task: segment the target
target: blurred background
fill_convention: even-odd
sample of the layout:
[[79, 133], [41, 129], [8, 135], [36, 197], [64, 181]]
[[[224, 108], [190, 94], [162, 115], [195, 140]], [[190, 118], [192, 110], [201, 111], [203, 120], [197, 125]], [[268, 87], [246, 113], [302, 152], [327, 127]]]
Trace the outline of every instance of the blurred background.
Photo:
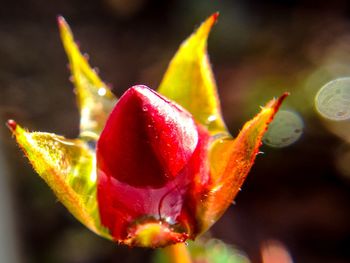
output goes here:
[[[103, 0], [99, 1], [67, 0], [55, 1], [33, 0], [1, 1], [0, 20], [0, 263], [38, 263], [152, 262], [152, 250], [121, 247], [94, 235], [70, 215], [56, 199], [44, 182], [36, 175], [4, 125], [7, 118], [14, 118], [27, 129], [59, 133], [71, 138], [78, 135], [79, 117], [69, 77], [66, 57], [61, 44], [55, 19], [59, 13], [67, 19], [83, 51], [90, 55], [90, 63], [99, 69], [101, 77], [110, 85], [118, 97], [133, 84], [144, 84], [156, 89], [169, 61], [181, 42], [207, 17], [215, 11], [220, 11], [220, 18], [209, 39], [209, 53], [219, 89], [224, 117], [232, 134], [236, 134], [243, 123], [257, 113], [260, 105], [287, 90], [292, 94], [286, 101], [279, 116], [266, 137], [262, 151], [236, 200], [220, 221], [212, 229], [212, 235], [233, 246], [252, 262], [345, 263], [350, 261], [350, 134], [349, 107], [350, 103], [349, 80], [343, 79], [325, 86], [329, 81], [350, 76], [350, 3], [345, 0], [322, 1], [292, 0], [238, 0], [234, 1], [186, 0], [169, 1], [151, 0]], [[287, 255], [285, 260], [268, 260], [265, 251], [269, 249]]]

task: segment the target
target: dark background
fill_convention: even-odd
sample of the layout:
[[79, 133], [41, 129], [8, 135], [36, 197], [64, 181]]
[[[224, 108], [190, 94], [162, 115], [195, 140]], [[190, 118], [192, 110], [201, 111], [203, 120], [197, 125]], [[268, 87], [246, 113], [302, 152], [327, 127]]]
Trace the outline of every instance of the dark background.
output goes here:
[[[236, 134], [242, 124], [257, 112], [260, 105], [285, 91], [292, 93], [283, 107], [299, 113], [305, 123], [302, 138], [289, 147], [281, 148], [261, 147], [265, 154], [260, 155], [234, 205], [212, 229], [213, 236], [235, 246], [248, 255], [253, 262], [259, 262], [260, 246], [266, 240], [274, 239], [284, 244], [296, 263], [350, 263], [350, 214], [349, 210], [350, 192], [350, 134], [349, 121], [340, 123], [325, 121], [314, 110], [313, 101], [317, 90], [327, 82], [341, 76], [350, 76], [350, 4], [346, 1], [260, 1], [256, 0], [240, 1], [181, 1], [121, 0], [87, 1], [79, 0], [60, 1], [28, 0], [8, 1], [0, 0], [0, 122], [5, 123], [6, 119], [13, 118], [31, 130], [53, 132], [70, 137], [77, 137], [79, 117], [66, 65], [67, 61], [60, 41], [55, 18], [59, 14], [63, 15], [71, 26], [76, 38], [80, 41], [82, 50], [89, 53], [91, 64], [99, 68], [101, 77], [112, 85], [114, 93], [119, 96], [129, 87], [135, 84], [145, 84], [153, 88], [157, 87], [169, 61], [180, 43], [211, 13], [220, 10], [220, 18], [209, 39], [209, 51], [221, 98], [224, 117], [232, 134]], [[90, 263], [95, 262], [147, 262], [151, 257], [152, 250], [120, 247], [89, 232], [64, 209], [41, 179], [35, 174], [2, 123], [0, 133], [0, 167], [3, 205], [0, 209], [1, 238], [0, 245], [6, 247], [1, 263], [38, 262]]]

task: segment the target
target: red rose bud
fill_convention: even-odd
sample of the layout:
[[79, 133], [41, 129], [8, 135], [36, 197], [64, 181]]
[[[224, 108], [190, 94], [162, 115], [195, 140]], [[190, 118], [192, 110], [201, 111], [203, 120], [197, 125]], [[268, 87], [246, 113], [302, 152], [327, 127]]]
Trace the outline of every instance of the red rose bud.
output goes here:
[[[55, 134], [40, 132], [29, 132], [10, 120], [8, 126], [22, 149], [37, 172], [47, 183], [70, 212], [87, 227], [99, 235], [130, 246], [156, 247], [165, 246], [195, 238], [213, 225], [230, 205], [243, 183], [258, 153], [262, 137], [287, 94], [283, 94], [280, 98], [271, 100], [252, 120], [246, 122], [235, 139], [229, 134], [222, 117], [216, 87], [206, 49], [207, 38], [211, 28], [217, 19], [216, 13], [205, 21], [180, 47], [171, 61], [158, 90], [160, 94], [143, 86], [132, 87], [118, 100], [91, 67], [76, 45], [69, 27], [62, 17], [58, 18], [62, 40], [69, 59], [81, 115], [79, 139], [68, 139]], [[97, 140], [96, 152], [94, 145]]]
[[208, 170], [206, 160], [209, 135], [201, 126], [197, 125], [190, 114], [180, 106], [166, 99], [154, 91], [144, 86], [133, 86], [120, 99], [108, 119], [97, 145], [98, 185], [97, 194], [101, 220], [102, 224], [107, 227], [116, 241], [130, 245], [156, 247], [181, 242], [197, 233], [194, 209], [194, 195], [197, 191], [195, 182], [206, 182], [208, 178]]

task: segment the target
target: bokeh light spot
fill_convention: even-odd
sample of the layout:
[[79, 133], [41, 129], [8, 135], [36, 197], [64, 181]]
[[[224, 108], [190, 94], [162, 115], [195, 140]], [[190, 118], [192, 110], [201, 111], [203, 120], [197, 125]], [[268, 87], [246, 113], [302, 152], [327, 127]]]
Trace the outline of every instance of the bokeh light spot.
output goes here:
[[293, 261], [288, 250], [287, 249], [281, 242], [274, 240], [269, 240], [264, 242], [261, 248], [262, 260], [263, 263], [293, 263]]
[[350, 77], [344, 78], [339, 78], [329, 82], [320, 89], [316, 95], [315, 100], [315, 105], [316, 109], [321, 116], [331, 120], [340, 121], [350, 119]]
[[303, 131], [303, 122], [299, 115], [294, 112], [285, 110], [280, 110], [276, 115], [274, 119], [270, 125], [262, 141], [269, 146], [279, 148], [288, 146], [292, 144], [298, 140], [301, 136]]

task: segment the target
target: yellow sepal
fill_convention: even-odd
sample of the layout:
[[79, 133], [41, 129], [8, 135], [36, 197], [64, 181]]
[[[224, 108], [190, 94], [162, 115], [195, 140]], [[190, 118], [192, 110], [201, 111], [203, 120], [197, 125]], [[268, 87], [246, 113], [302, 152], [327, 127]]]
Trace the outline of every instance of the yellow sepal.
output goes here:
[[61, 136], [49, 133], [35, 132], [29, 132], [22, 128], [12, 120], [8, 120], [8, 125], [20, 146], [32, 165], [34, 169], [53, 191], [57, 197], [70, 212], [82, 223], [91, 230], [96, 233], [107, 238], [111, 238], [106, 229], [101, 226], [100, 221], [96, 193], [97, 189], [96, 184], [96, 174], [95, 155], [85, 142], [79, 139], [67, 139]]
[[210, 226], [218, 220], [218, 219], [231, 203], [240, 189], [255, 160], [256, 155], [258, 154], [262, 139], [270, 123], [277, 112], [281, 104], [288, 94], [286, 93], [277, 99], [272, 100], [251, 120], [246, 123], [235, 139], [228, 136], [215, 139], [212, 144], [209, 153], [210, 171], [211, 181], [204, 196], [207, 197], [201, 203], [197, 212], [198, 219], [201, 223], [200, 229], [203, 231], [207, 230]]
[[80, 126], [81, 138], [85, 139], [85, 138], [97, 140], [105, 124], [107, 119], [117, 100], [111, 91], [90, 66], [86, 57], [82, 55], [77, 45], [74, 41], [74, 39], [70, 29], [63, 17], [58, 17], [58, 22], [60, 33], [64, 48], [67, 54], [72, 75], [72, 79], [75, 86], [75, 90], [77, 95], [77, 100], [81, 115]]
[[226, 132], [226, 128], [221, 115], [220, 104], [217, 93], [216, 85], [207, 53], [207, 39], [210, 31], [217, 19], [219, 13], [215, 13], [206, 20], [188, 39], [184, 41], [171, 61], [160, 85], [158, 92], [181, 105], [192, 114], [196, 121], [207, 127], [211, 134]]

